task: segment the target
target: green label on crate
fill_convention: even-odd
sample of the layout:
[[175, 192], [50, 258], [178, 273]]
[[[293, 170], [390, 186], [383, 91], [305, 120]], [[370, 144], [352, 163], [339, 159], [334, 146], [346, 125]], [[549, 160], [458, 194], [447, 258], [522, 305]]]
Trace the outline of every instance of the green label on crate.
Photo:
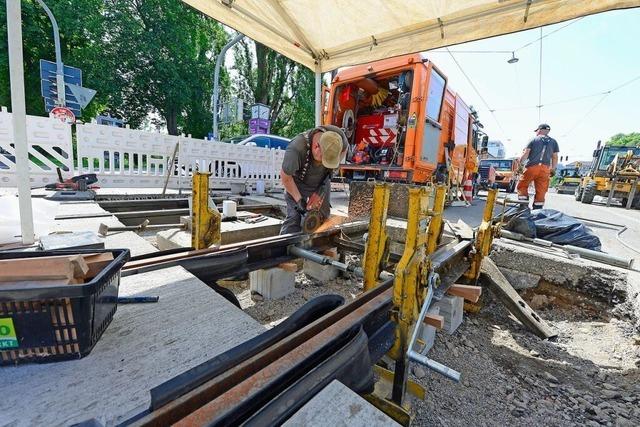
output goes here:
[[18, 348], [18, 342], [12, 318], [0, 318], [0, 350], [3, 349]]

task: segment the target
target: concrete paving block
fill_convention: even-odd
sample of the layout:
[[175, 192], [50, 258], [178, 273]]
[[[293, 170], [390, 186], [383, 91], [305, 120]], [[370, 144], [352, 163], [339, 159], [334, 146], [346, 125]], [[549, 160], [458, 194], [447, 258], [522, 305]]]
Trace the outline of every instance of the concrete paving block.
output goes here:
[[443, 330], [452, 335], [458, 327], [463, 323], [464, 299], [461, 297], [447, 295], [433, 305], [439, 308], [439, 314], [444, 317], [444, 326]]
[[367, 427], [400, 426], [396, 422], [337, 380], [334, 380], [317, 394], [282, 425], [286, 427], [296, 427], [300, 426], [311, 427], [321, 426], [344, 427]]
[[[420, 349], [421, 354], [426, 354], [433, 346], [435, 342], [435, 337], [437, 329], [433, 326], [428, 325], [424, 324], [419, 339], [424, 343], [424, 347]], [[428, 309], [428, 314], [436, 315], [440, 314], [440, 306], [433, 306]]]
[[322, 283], [328, 282], [337, 278], [340, 272], [338, 269], [330, 265], [322, 265], [315, 262], [311, 261], [305, 259], [303, 265], [303, 272], [308, 276]]
[[294, 291], [295, 287], [295, 272], [286, 270], [281, 268], [272, 268], [270, 269], [263, 269], [250, 272], [249, 277], [250, 289], [252, 293], [257, 293], [266, 299], [279, 299], [288, 295]]

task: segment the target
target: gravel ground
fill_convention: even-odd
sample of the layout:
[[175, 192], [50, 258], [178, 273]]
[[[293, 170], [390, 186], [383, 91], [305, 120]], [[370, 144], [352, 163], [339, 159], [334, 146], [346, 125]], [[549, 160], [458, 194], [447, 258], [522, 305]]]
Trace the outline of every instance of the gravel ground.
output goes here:
[[[556, 342], [542, 341], [530, 333], [502, 306], [489, 295], [483, 295], [484, 308], [477, 314], [465, 314], [465, 321], [453, 335], [437, 333], [436, 344], [428, 356], [462, 372], [462, 382], [457, 384], [418, 366], [412, 366], [412, 378], [427, 387], [426, 401], [412, 399], [413, 425], [467, 426], [472, 425], [583, 425], [640, 426], [640, 339], [629, 320], [613, 317], [611, 308], [585, 297], [547, 284], [522, 295], [559, 334]], [[361, 281], [353, 278], [340, 278], [325, 284], [316, 282], [297, 272], [295, 292], [281, 300], [264, 301], [259, 297], [252, 298], [247, 281], [226, 282], [225, 286], [233, 290], [245, 311], [267, 327], [276, 325], [306, 302], [316, 296], [331, 293], [342, 295], [349, 300], [362, 291]]]

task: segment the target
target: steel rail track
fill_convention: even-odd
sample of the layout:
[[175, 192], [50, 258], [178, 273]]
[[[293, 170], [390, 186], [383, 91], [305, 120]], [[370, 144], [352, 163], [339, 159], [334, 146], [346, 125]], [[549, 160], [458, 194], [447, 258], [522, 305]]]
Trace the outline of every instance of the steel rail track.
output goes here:
[[[182, 390], [181, 395], [148, 413], [131, 423], [136, 426], [158, 426], [172, 424], [189, 426], [210, 425], [235, 425], [240, 424], [255, 425], [279, 423], [294, 412], [330, 380], [344, 374], [328, 354], [359, 354], [360, 364], [353, 365], [352, 369], [361, 373], [358, 369], [367, 364], [371, 367], [388, 351], [393, 342], [394, 325], [391, 321], [393, 279], [389, 279], [350, 302], [326, 314], [321, 318], [283, 338], [266, 348], [257, 349], [252, 356], [197, 386]], [[442, 279], [436, 293], [441, 295], [465, 272], [473, 242], [469, 240], [452, 242], [440, 248], [431, 256], [432, 266]], [[369, 350], [365, 356], [351, 343], [355, 341], [361, 329], [366, 333]], [[363, 392], [367, 384], [360, 383], [352, 387]], [[279, 242], [289, 241], [291, 235]], [[348, 382], [351, 378], [347, 375], [343, 380]]]

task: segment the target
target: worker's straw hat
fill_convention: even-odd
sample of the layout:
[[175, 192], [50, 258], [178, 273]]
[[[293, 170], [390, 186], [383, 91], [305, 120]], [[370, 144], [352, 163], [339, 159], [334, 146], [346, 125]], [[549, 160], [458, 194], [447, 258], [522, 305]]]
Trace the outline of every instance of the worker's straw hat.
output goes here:
[[337, 132], [331, 131], [322, 132], [319, 142], [322, 152], [322, 162], [323, 166], [329, 169], [335, 169], [339, 166], [342, 148], [342, 137]]

